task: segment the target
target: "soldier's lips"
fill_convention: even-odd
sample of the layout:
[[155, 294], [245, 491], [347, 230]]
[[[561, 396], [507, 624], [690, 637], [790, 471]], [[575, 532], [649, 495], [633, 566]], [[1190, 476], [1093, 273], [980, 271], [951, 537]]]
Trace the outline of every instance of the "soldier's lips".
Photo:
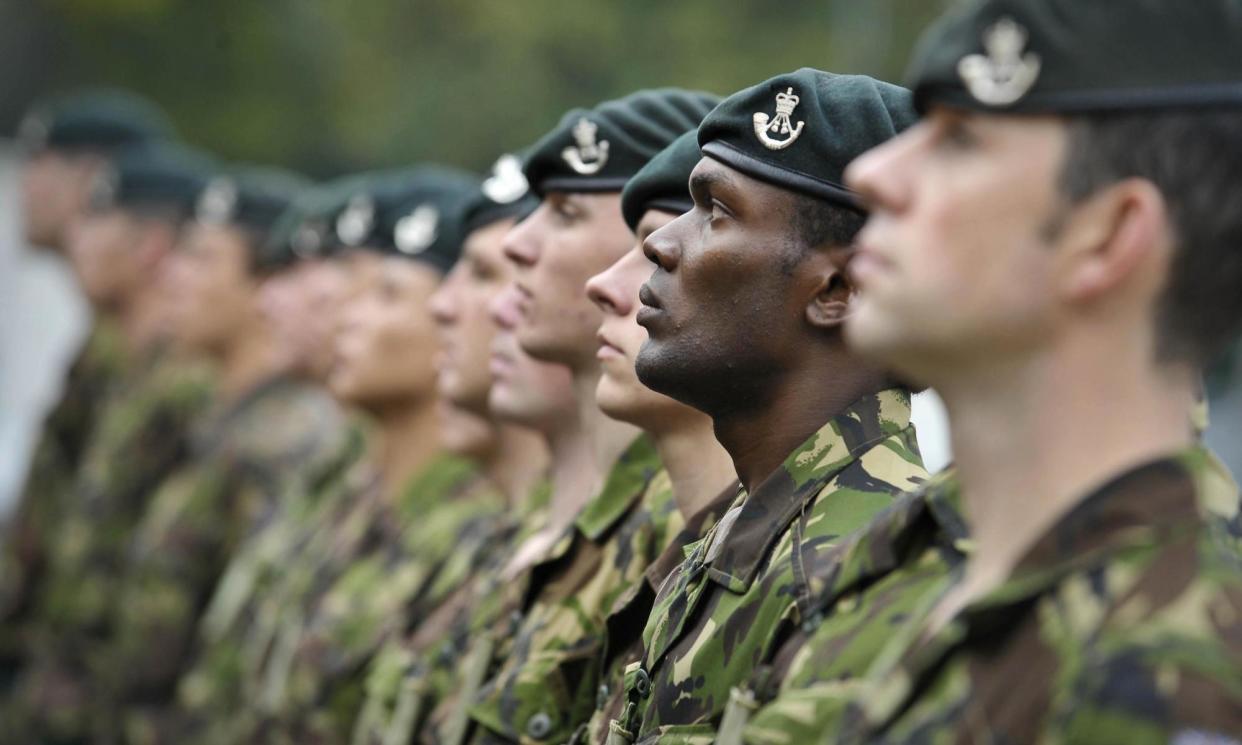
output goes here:
[[639, 308], [636, 315], [636, 322], [651, 332], [651, 326], [663, 313], [662, 305], [658, 297], [648, 284], [644, 283], [639, 289], [639, 299], [643, 307]]
[[597, 341], [599, 345], [596, 356], [600, 361], [620, 358], [624, 359], [625, 355], [622, 349], [616, 344], [610, 341], [604, 332], [600, 331], [597, 335]]

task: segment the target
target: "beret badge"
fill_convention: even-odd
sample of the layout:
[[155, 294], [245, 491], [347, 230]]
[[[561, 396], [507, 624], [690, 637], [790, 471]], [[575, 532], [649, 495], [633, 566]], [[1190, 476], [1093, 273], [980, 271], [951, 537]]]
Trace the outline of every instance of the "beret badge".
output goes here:
[[213, 224], [224, 224], [229, 222], [232, 218], [237, 204], [238, 196], [237, 190], [232, 181], [226, 178], [218, 178], [209, 183], [202, 193], [196, 206], [196, 216], [201, 222]]
[[1028, 39], [1028, 31], [1011, 18], [1003, 18], [985, 31], [983, 41], [987, 54], [973, 54], [963, 57], [958, 64], [958, 73], [970, 94], [981, 103], [991, 106], [1006, 106], [1016, 103], [1033, 87], [1039, 76], [1041, 68], [1041, 57], [1033, 52], [1023, 53]]
[[583, 116], [574, 127], [572, 133], [577, 145], [565, 148], [562, 152], [562, 157], [575, 172], [582, 175], [592, 175], [597, 173], [607, 164], [610, 144], [607, 140], [596, 141], [598, 126]]
[[529, 185], [522, 171], [522, 164], [519, 158], [510, 153], [499, 158], [493, 167], [491, 176], [484, 181], [482, 189], [487, 198], [499, 204], [511, 204], [526, 195], [529, 190]]
[[439, 212], [434, 206], [424, 204], [419, 206], [397, 222], [394, 228], [394, 240], [397, 250], [404, 254], [412, 256], [422, 253], [428, 249], [436, 239], [438, 234]]
[[365, 195], [359, 195], [350, 200], [346, 208], [338, 218], [336, 225], [337, 235], [344, 244], [351, 246], [359, 246], [368, 238], [375, 224], [375, 205], [371, 198]]
[[[801, 98], [793, 92], [793, 88], [789, 87], [785, 92], [776, 94], [776, 116], [771, 118], [764, 112], [753, 113], [753, 125], [756, 136], [765, 147], [771, 150], [782, 150], [793, 144], [801, 135], [806, 122], [799, 120], [796, 126], [792, 124], [791, 117]], [[784, 138], [782, 139], [774, 138], [770, 132]]]

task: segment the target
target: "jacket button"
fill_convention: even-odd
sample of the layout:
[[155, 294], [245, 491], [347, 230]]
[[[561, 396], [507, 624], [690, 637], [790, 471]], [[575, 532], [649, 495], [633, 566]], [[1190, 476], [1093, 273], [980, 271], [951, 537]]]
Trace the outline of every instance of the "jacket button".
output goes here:
[[552, 727], [552, 722], [550, 716], [546, 713], [540, 712], [531, 716], [527, 723], [527, 734], [534, 739], [541, 740], [545, 738], [551, 733]]
[[644, 699], [650, 695], [651, 684], [649, 676], [645, 669], [640, 668], [636, 673], [634, 682], [637, 693]]

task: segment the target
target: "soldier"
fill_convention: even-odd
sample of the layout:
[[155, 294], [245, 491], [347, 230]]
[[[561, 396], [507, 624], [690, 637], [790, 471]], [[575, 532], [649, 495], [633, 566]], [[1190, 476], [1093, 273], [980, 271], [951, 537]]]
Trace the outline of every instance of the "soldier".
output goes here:
[[922, 121], [903, 136], [852, 165], [848, 180], [874, 211], [854, 267], [862, 298], [846, 329], [853, 347], [938, 388], [951, 415], [960, 504], [973, 540], [959, 581], [937, 580], [873, 665], [837, 730], [824, 733], [831, 742], [1040, 742], [1234, 743], [1242, 731], [1242, 588], [1237, 551], [1238, 490], [1185, 423], [1202, 368], [1242, 329], [1237, 250], [1242, 224], [1228, 205], [1242, 182], [1242, 72], [1238, 52], [1242, 7], [1236, 0], [1211, 0], [1186, 7], [1157, 2], [1081, 3], [1064, 0], [988, 1], [966, 4], [929, 30], [913, 60], [911, 78]]
[[435, 391], [435, 330], [428, 300], [461, 248], [461, 203], [478, 187], [474, 181], [442, 169], [425, 168], [407, 175], [377, 179], [342, 212], [337, 222], [343, 243], [381, 254], [381, 271], [371, 288], [349, 303], [336, 342], [336, 360], [328, 382], [336, 396], [368, 412], [377, 421], [371, 458], [376, 473], [371, 485], [351, 494], [348, 514], [324, 525], [324, 540], [310, 543], [292, 584], [280, 590], [285, 604], [280, 631], [267, 654], [259, 698], [260, 720], [250, 737], [264, 741], [337, 742], [347, 739], [363, 693], [361, 672], [386, 639], [413, 626], [453, 588], [442, 572], [466, 572], [486, 546], [489, 526], [505, 505], [494, 487], [478, 475], [473, 463], [492, 451], [496, 432], [462, 410], [441, 407]]
[[[301, 183], [286, 176], [253, 169], [239, 169], [211, 180], [199, 195], [197, 217], [181, 238], [170, 269], [173, 290], [172, 323], [175, 342], [214, 365], [218, 382], [216, 403], [193, 431], [191, 460], [168, 476], [154, 492], [132, 543], [123, 582], [114, 601], [109, 639], [87, 657], [99, 689], [107, 693], [100, 705], [109, 721], [124, 713], [127, 722], [106, 721], [101, 728], [142, 727], [145, 712], [167, 706], [177, 677], [187, 663], [196, 623], [235, 544], [289, 491], [305, 490], [306, 480], [328, 464], [339, 450], [346, 431], [340, 412], [323, 392], [287, 377], [285, 360], [276, 353], [270, 327], [259, 313], [257, 298], [263, 274], [267, 271], [259, 250], [276, 218], [287, 207]], [[143, 739], [142, 731], [128, 733], [129, 739]]]
[[[59, 252], [67, 251], [69, 228], [85, 209], [94, 179], [119, 148], [166, 139], [172, 130], [161, 112], [148, 102], [130, 94], [112, 91], [82, 93], [34, 107], [21, 126], [17, 143], [26, 156], [21, 168], [23, 224], [29, 243]], [[6, 529], [0, 561], [0, 624], [19, 624], [42, 573], [48, 539], [66, 505], [73, 481], [92, 430], [99, 397], [121, 374], [122, 362], [117, 331], [103, 314], [65, 379], [59, 403], [46, 419], [16, 510]], [[9, 639], [0, 640], [0, 683], [14, 674], [16, 652]]]
[[731, 455], [743, 487], [734, 505], [662, 584], [643, 632], [644, 652], [625, 672], [626, 702], [621, 716], [610, 724], [610, 741], [631, 742], [653, 738], [712, 739], [724, 712], [730, 688], [750, 674], [756, 658], [786, 624], [803, 624], [811, 591], [806, 575], [840, 538], [863, 525], [899, 493], [922, 482], [924, 475], [910, 418], [910, 392], [881, 366], [864, 363], [845, 348], [840, 327], [851, 311], [852, 284], [843, 271], [862, 217], [856, 196], [840, 185], [842, 171], [855, 156], [897, 133], [913, 116], [908, 91], [864, 77], [835, 75], [807, 69], [777, 77], [727, 98], [698, 128], [703, 156], [688, 182], [695, 209], [648, 236], [643, 249], [657, 269], [642, 289], [638, 321], [650, 334], [635, 363], [640, 381], [711, 415], [718, 438]]
[[[431, 299], [431, 308], [440, 332], [437, 387], [445, 401], [490, 423], [496, 433], [490, 449], [479, 459], [484, 476], [504, 493], [508, 507], [491, 528], [486, 555], [467, 571], [443, 571], [436, 583], [457, 585], [449, 597], [417, 624], [393, 636], [377, 656], [367, 676], [367, 699], [354, 726], [354, 743], [406, 743], [445, 693], [454, 658], [465, 643], [469, 615], [478, 595], [487, 591], [521, 542], [547, 517], [540, 511], [546, 491], [547, 440], [531, 427], [498, 417], [488, 401], [493, 388], [489, 360], [496, 330], [489, 316], [489, 304], [512, 279], [512, 266], [502, 256], [501, 243], [508, 230], [538, 203], [530, 192], [516, 155], [499, 158], [490, 175], [467, 205], [463, 219], [466, 236], [460, 258]], [[548, 364], [539, 371], [568, 386], [566, 369]], [[557, 405], [556, 413], [567, 413], [568, 407]]]
[[121, 151], [97, 175], [90, 202], [70, 231], [68, 252], [83, 289], [101, 317], [116, 333], [114, 354], [127, 373], [98, 392], [94, 432], [83, 451], [81, 466], [47, 547], [46, 566], [21, 629], [26, 670], [19, 695], [23, 708], [41, 710], [47, 697], [64, 702], [61, 714], [68, 728], [79, 727], [73, 716], [86, 693], [82, 684], [86, 651], [106, 637], [111, 607], [132, 533], [147, 505], [150, 490], [186, 456], [189, 423], [206, 404], [207, 387], [203, 376], [168, 358], [163, 323], [168, 300], [160, 276], [211, 164], [201, 155], [172, 145], [137, 145]]
[[566, 364], [573, 374], [578, 417], [553, 439], [553, 488], [549, 523], [543, 532], [548, 548], [530, 570], [529, 584], [509, 620], [493, 630], [494, 660], [487, 681], [468, 702], [473, 742], [566, 740], [593, 710], [599, 672], [595, 663], [604, 617], [613, 600], [635, 582], [679, 527], [679, 518], [663, 477], [652, 483], [660, 463], [651, 442], [630, 425], [605, 418], [594, 399], [601, 371], [595, 335], [601, 315], [584, 293], [585, 281], [624, 254], [632, 238], [619, 213], [620, 190], [633, 174], [681, 133], [693, 128], [717, 99], [709, 95], [669, 89], [642, 92], [586, 110], [573, 110], [533, 148], [523, 170], [542, 204], [505, 238], [505, 254], [516, 265], [515, 282], [523, 308], [516, 336], [524, 351], [539, 359]]
[[[255, 649], [264, 648], [277, 621], [270, 600], [290, 569], [292, 561], [347, 497], [352, 477], [367, 469], [363, 460], [366, 426], [358, 417], [348, 416], [349, 426], [338, 453], [314, 474], [307, 474], [305, 490], [286, 490], [267, 516], [256, 522], [232, 554], [200, 621], [193, 659], [178, 682], [175, 700], [166, 709], [147, 711], [145, 725], [149, 741], [231, 741], [231, 735], [223, 735], [258, 685], [246, 685]], [[271, 228], [263, 250], [262, 263], [274, 270], [261, 284], [259, 301], [263, 315], [274, 331], [275, 343], [289, 376], [316, 386], [325, 386], [332, 359], [332, 337], [339, 319], [347, 288], [345, 277], [332, 253], [335, 243], [315, 228], [324, 214], [336, 215], [346, 200], [335, 184], [302, 190]]]
[[636, 322], [639, 286], [651, 275], [650, 265], [642, 251], [642, 243], [653, 232], [693, 208], [688, 189], [689, 175], [701, 157], [695, 130], [680, 137], [628, 182], [622, 196], [622, 213], [638, 241], [634, 248], [605, 272], [589, 280], [586, 290], [606, 316], [599, 333], [603, 374], [596, 394], [601, 409], [610, 416], [634, 423], [650, 435], [667, 470], [672, 496], [685, 523], [684, 528], [609, 611], [605, 626], [606, 634], [599, 661], [602, 671], [595, 712], [588, 727], [585, 723], [575, 735], [574, 742], [605, 742], [610, 719], [619, 715], [624, 698], [623, 667], [641, 653], [641, 630], [663, 578], [680, 563], [687, 546], [696, 541], [717, 522], [734, 499], [738, 488], [731, 459], [716, 439], [709, 416], [648, 389], [639, 382], [633, 364], [647, 333]]

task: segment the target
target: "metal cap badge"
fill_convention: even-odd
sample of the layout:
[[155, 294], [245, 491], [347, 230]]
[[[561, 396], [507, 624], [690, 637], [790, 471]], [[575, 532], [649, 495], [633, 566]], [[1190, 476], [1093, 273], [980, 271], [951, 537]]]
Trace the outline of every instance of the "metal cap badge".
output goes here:
[[608, 140], [596, 141], [598, 125], [583, 116], [571, 130], [577, 146], [566, 147], [562, 152], [562, 157], [575, 172], [582, 175], [592, 175], [598, 173], [607, 163], [610, 145]]
[[485, 180], [482, 186], [482, 190], [487, 198], [499, 204], [510, 204], [525, 196], [529, 191], [529, 184], [522, 170], [522, 161], [516, 156], [509, 153], [500, 157], [493, 166], [491, 176]]
[[[801, 100], [791, 86], [787, 91], [776, 95], [776, 115], [770, 121], [767, 113], [759, 112], [753, 113], [753, 123], [755, 134], [764, 146], [772, 150], [782, 150], [793, 144], [801, 134], [806, 122], [800, 121], [794, 126], [791, 121], [791, 116]], [[783, 136], [784, 140], [773, 138], [768, 132]]]
[[364, 195], [357, 195], [350, 200], [347, 206], [337, 219], [336, 226], [336, 231], [339, 238], [345, 245], [357, 247], [361, 245], [369, 236], [375, 225], [375, 204], [371, 197]]
[[212, 180], [204, 189], [200, 196], [196, 205], [195, 216], [200, 222], [212, 224], [226, 224], [233, 219], [238, 200], [238, 192], [234, 183], [228, 178], [221, 177]]
[[981, 103], [991, 106], [1007, 106], [1016, 103], [1034, 86], [1040, 74], [1041, 62], [1040, 56], [1032, 52], [1023, 53], [1028, 39], [1028, 31], [1010, 17], [1001, 19], [985, 31], [982, 42], [988, 54], [973, 54], [963, 57], [958, 64], [958, 73], [970, 94]]
[[398, 221], [394, 228], [394, 243], [398, 251], [409, 256], [421, 254], [430, 248], [438, 236], [439, 212], [434, 206], [425, 204], [419, 206]]

